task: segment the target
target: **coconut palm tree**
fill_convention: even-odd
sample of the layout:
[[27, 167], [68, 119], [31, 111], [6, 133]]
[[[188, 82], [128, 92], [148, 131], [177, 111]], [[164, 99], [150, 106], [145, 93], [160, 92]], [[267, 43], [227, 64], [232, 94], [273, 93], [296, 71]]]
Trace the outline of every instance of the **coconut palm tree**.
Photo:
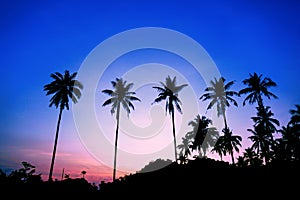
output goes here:
[[114, 160], [113, 177], [113, 181], [115, 180], [116, 176], [116, 162], [117, 156], [118, 136], [119, 126], [120, 116], [121, 104], [123, 108], [127, 113], [127, 117], [131, 111], [130, 109], [134, 110], [134, 106], [132, 102], [133, 101], [141, 101], [140, 99], [134, 96], [136, 93], [129, 90], [133, 87], [133, 83], [129, 83], [121, 78], [116, 78], [116, 81], [111, 81], [112, 86], [114, 90], [106, 89], [101, 92], [110, 96], [110, 98], [104, 102], [102, 106], [105, 107], [103, 106], [111, 105], [111, 110], [110, 110], [112, 115], [115, 114], [117, 123], [116, 127], [115, 138], [115, 149]]
[[178, 149], [180, 149], [180, 155], [186, 157], [187, 159], [190, 154], [191, 156], [191, 149], [190, 151], [191, 143], [190, 145], [191, 141], [188, 137], [184, 136], [186, 137], [182, 137], [182, 143], [177, 146]]
[[225, 152], [225, 156], [227, 152], [228, 153], [231, 155], [232, 163], [233, 164], [235, 164], [233, 155], [233, 151], [239, 152], [239, 150], [238, 146], [242, 147], [241, 146], [242, 137], [237, 135], [232, 135], [232, 131], [228, 128], [225, 128], [221, 131], [225, 134], [224, 135], [219, 137], [218, 141], [220, 141], [220, 143], [224, 148]]
[[197, 115], [194, 120], [189, 122], [188, 125], [192, 126], [192, 131], [188, 132], [187, 135], [188, 138], [193, 139], [192, 147], [192, 151], [193, 150], [197, 149], [199, 153], [199, 156], [204, 155], [202, 156], [206, 156], [206, 151], [207, 153], [208, 148], [214, 145], [219, 135], [217, 129], [214, 127], [209, 127], [210, 124], [212, 124], [212, 121], [204, 116]]
[[289, 111], [292, 116], [291, 117], [289, 124], [294, 124], [292, 125], [299, 124], [300, 124], [300, 105], [296, 104], [298, 105], [294, 105], [296, 106], [296, 109], [292, 109]]
[[239, 95], [247, 94], [249, 95], [244, 99], [243, 104], [244, 107], [247, 101], [251, 104], [257, 102], [258, 106], [260, 108], [264, 107], [263, 102], [262, 96], [266, 96], [269, 100], [272, 97], [276, 99], [278, 98], [275, 94], [271, 93], [268, 89], [271, 87], [277, 86], [277, 84], [269, 78], [265, 77], [266, 78], [262, 78], [262, 75], [258, 75], [258, 74], [254, 72], [253, 74], [250, 74], [250, 77], [244, 80], [243, 79], [243, 84], [249, 86], [239, 91]]
[[182, 114], [181, 103], [180, 98], [179, 100], [178, 94], [183, 88], [187, 86], [187, 84], [184, 84], [177, 86], [176, 79], [176, 75], [172, 80], [169, 75], [168, 77], [166, 77], [165, 83], [161, 82], [160, 81], [161, 86], [154, 86], [153, 88], [157, 90], [159, 92], [158, 96], [154, 101], [153, 103], [158, 103], [164, 100], [166, 101], [166, 113], [167, 111], [171, 115], [173, 128], [173, 137], [174, 143], [175, 157], [175, 161], [177, 161], [177, 149], [176, 140], [175, 125], [175, 121], [174, 114], [175, 110], [174, 107], [176, 107], [177, 111]]
[[212, 152], [216, 152], [220, 157], [221, 161], [223, 161], [223, 155], [226, 155], [226, 151], [225, 146], [222, 145], [222, 140], [219, 140], [219, 137], [215, 144], [212, 150], [210, 151]]
[[258, 113], [257, 111], [257, 116], [251, 118], [254, 122], [255, 123], [254, 126], [259, 126], [262, 128], [263, 128], [264, 133], [273, 140], [273, 136], [272, 134], [277, 131], [275, 125], [279, 126], [280, 124], [278, 120], [274, 118], [271, 117], [275, 114], [271, 111], [269, 106], [265, 106], [267, 107], [257, 107]]
[[211, 109], [216, 103], [217, 109], [217, 113], [218, 117], [222, 115], [224, 120], [225, 128], [226, 129], [228, 128], [227, 123], [225, 111], [226, 111], [226, 107], [230, 107], [230, 102], [234, 104], [236, 106], [238, 106], [237, 102], [231, 97], [240, 95], [237, 92], [233, 91], [229, 91], [230, 87], [234, 84], [235, 81], [231, 81], [226, 84], [225, 83], [225, 78], [222, 77], [218, 79], [216, 77], [215, 79], [211, 81], [211, 86], [208, 87], [204, 90], [208, 93], [203, 94], [199, 99], [203, 101], [210, 100], [210, 102], [207, 108], [207, 110]]
[[44, 85], [44, 91], [47, 91], [46, 95], [52, 95], [50, 102], [49, 107], [52, 107], [54, 105], [57, 109], [59, 106], [59, 115], [56, 130], [55, 139], [52, 157], [49, 175], [48, 181], [52, 181], [52, 177], [55, 158], [58, 139], [59, 129], [62, 115], [62, 111], [66, 108], [68, 111], [69, 109], [69, 99], [72, 99], [73, 103], [77, 103], [79, 99], [81, 96], [81, 90], [83, 89], [83, 85], [78, 81], [74, 79], [76, 78], [77, 72], [72, 73], [72, 74], [67, 70], [65, 70], [64, 74], [57, 72], [51, 74], [50, 77], [54, 79], [51, 83]]
[[264, 161], [267, 162], [269, 157], [270, 151], [270, 146], [274, 145], [272, 140], [267, 133], [266, 135], [262, 126], [254, 126], [254, 130], [250, 129], [248, 129], [246, 130], [252, 133], [252, 136], [247, 137], [253, 142], [251, 149], [256, 150], [257, 155], [259, 155], [266, 160]]

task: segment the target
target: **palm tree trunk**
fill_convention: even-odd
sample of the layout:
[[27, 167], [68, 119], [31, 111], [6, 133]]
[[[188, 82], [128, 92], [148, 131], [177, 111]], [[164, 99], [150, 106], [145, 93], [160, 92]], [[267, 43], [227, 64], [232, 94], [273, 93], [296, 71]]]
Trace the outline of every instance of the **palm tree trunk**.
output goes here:
[[118, 105], [117, 110], [116, 120], [117, 120], [116, 134], [115, 141], [115, 150], [114, 161], [113, 176], [113, 181], [115, 181], [116, 177], [116, 167], [117, 153], [118, 137], [119, 123], [120, 109], [120, 105]]
[[177, 148], [176, 141], [175, 128], [174, 115], [174, 111], [172, 111], [172, 118], [173, 132], [174, 147], [175, 153], [175, 160], [177, 163]]
[[225, 111], [223, 113], [223, 117], [224, 121], [225, 129], [227, 129], [227, 122], [226, 118]]
[[51, 163], [49, 175], [48, 181], [52, 181], [52, 177], [54, 164], [56, 152], [57, 145], [58, 139], [59, 130], [61, 119], [63, 108], [60, 108], [59, 116], [57, 125], [55, 139], [53, 151]]
[[232, 150], [230, 153], [231, 154], [232, 164], [234, 165], [235, 164], [233, 154]]

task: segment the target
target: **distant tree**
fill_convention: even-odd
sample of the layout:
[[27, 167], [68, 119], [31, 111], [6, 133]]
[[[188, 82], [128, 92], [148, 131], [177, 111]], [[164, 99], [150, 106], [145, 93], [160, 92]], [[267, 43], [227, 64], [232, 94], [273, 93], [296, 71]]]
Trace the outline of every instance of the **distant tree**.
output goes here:
[[82, 174], [82, 178], [86, 178], [84, 177], [87, 172], [83, 170], [81, 173]]
[[113, 182], [116, 178], [116, 164], [117, 156], [118, 136], [119, 128], [120, 114], [121, 104], [127, 113], [127, 117], [131, 111], [131, 109], [134, 110], [134, 106], [132, 102], [133, 101], [141, 101], [140, 99], [134, 96], [137, 93], [130, 91], [133, 86], [133, 83], [129, 83], [121, 78], [116, 78], [116, 81], [111, 81], [112, 87], [113, 85], [113, 90], [106, 89], [102, 91], [105, 95], [106, 94], [110, 96], [110, 98], [104, 102], [102, 106], [106, 106], [111, 104], [111, 115], [115, 114], [117, 122], [116, 130], [115, 143], [114, 167], [113, 172]]
[[243, 106], [245, 105], [247, 101], [251, 104], [257, 102], [259, 108], [264, 108], [262, 96], [266, 96], [269, 100], [272, 97], [276, 99], [278, 98], [275, 94], [271, 93], [268, 89], [271, 87], [277, 86], [277, 84], [269, 78], [265, 77], [266, 78], [262, 78], [262, 75], [258, 75], [258, 74], [254, 72], [253, 74], [250, 74], [250, 77], [244, 80], [243, 79], [243, 84], [248, 86], [247, 87], [239, 91], [239, 95], [248, 94], [243, 102]]
[[53, 151], [50, 169], [48, 181], [52, 181], [52, 177], [55, 158], [58, 139], [59, 129], [60, 124], [62, 115], [62, 111], [66, 108], [68, 111], [69, 109], [69, 98], [72, 99], [73, 103], [77, 103], [79, 98], [81, 97], [81, 90], [83, 89], [83, 85], [78, 81], [74, 79], [76, 78], [77, 72], [70, 74], [69, 70], [65, 70], [64, 74], [62, 75], [61, 73], [57, 72], [51, 74], [50, 76], [54, 79], [51, 83], [44, 85], [44, 91], [47, 91], [46, 95], [53, 95], [51, 99], [50, 98], [50, 103], [49, 105], [50, 107], [54, 105], [57, 109], [59, 106], [59, 114], [56, 131]]
[[211, 86], [208, 87], [204, 90], [208, 93], [203, 94], [199, 99], [203, 101], [210, 100], [210, 102], [207, 108], [207, 110], [211, 109], [216, 103], [217, 109], [217, 115], [220, 116], [222, 115], [224, 120], [225, 128], [226, 129], [228, 128], [227, 123], [226, 116], [225, 111], [226, 113], [226, 107], [230, 107], [230, 102], [234, 104], [236, 106], [238, 106], [237, 102], [233, 99], [233, 96], [239, 96], [237, 92], [233, 91], [229, 91], [230, 87], [234, 84], [235, 81], [231, 81], [226, 84], [225, 83], [225, 79], [226, 78], [222, 77], [218, 79], [216, 77], [215, 79], [211, 81]]
[[156, 86], [152, 88], [156, 89], [159, 93], [158, 96], [154, 101], [153, 103], [158, 103], [164, 100], [166, 101], [166, 113], [167, 111], [171, 115], [173, 128], [174, 152], [175, 150], [175, 161], [177, 161], [177, 149], [176, 140], [175, 123], [174, 114], [175, 110], [174, 107], [176, 107], [177, 111], [182, 114], [181, 103], [181, 102], [178, 96], [178, 94], [183, 88], [187, 86], [187, 84], [185, 84], [177, 86], [176, 79], [176, 75], [172, 80], [169, 75], [164, 82], [166, 83], [160, 82], [161, 86]]

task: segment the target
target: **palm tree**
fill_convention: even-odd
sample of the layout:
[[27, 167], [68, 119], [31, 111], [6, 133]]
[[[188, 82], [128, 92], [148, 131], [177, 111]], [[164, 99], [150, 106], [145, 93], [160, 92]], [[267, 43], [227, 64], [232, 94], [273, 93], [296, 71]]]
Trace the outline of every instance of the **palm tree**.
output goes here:
[[77, 103], [79, 98], [81, 97], [81, 90], [83, 89], [83, 85], [78, 81], [74, 79], [76, 78], [77, 72], [75, 72], [72, 74], [67, 70], [65, 70], [64, 75], [58, 72], [53, 73], [49, 76], [54, 79], [51, 83], [44, 85], [44, 91], [47, 91], [46, 95], [53, 95], [50, 101], [49, 107], [55, 106], [55, 107], [60, 109], [59, 114], [56, 131], [53, 151], [50, 169], [49, 177], [49, 181], [52, 181], [52, 177], [55, 158], [58, 139], [59, 129], [62, 115], [62, 111], [66, 108], [68, 111], [69, 109], [69, 98], [71, 98], [73, 102], [73, 103]]
[[250, 129], [246, 129], [254, 135], [248, 137], [253, 143], [251, 147], [252, 150], [256, 149], [256, 151], [257, 155], [261, 155], [262, 158], [265, 158], [265, 162], [269, 161], [268, 160], [269, 155], [270, 147], [273, 143], [273, 142], [267, 133], [266, 135], [262, 126], [254, 126], [254, 130]]
[[294, 124], [292, 125], [299, 124], [300, 124], [300, 105], [296, 104], [298, 105], [294, 105], [296, 106], [296, 109], [292, 109], [289, 111], [292, 116], [291, 115], [291, 119], [289, 123], [290, 124]]
[[153, 103], [158, 103], [164, 100], [166, 100], [166, 113], [167, 111], [171, 115], [173, 128], [173, 138], [174, 142], [175, 158], [175, 162], [177, 159], [177, 147], [176, 143], [175, 124], [174, 114], [175, 110], [174, 107], [176, 107], [177, 111], [182, 114], [181, 103], [180, 98], [179, 100], [178, 94], [183, 88], [187, 86], [187, 84], [185, 84], [177, 86], [176, 83], [176, 75], [172, 80], [170, 76], [166, 77], [165, 83], [161, 82], [160, 81], [161, 86], [156, 86], [152, 88], [157, 89], [158, 93], [159, 91], [158, 97], [155, 99]]
[[113, 85], [113, 90], [106, 89], [102, 91], [105, 95], [106, 94], [110, 96], [110, 98], [104, 102], [102, 106], [106, 106], [111, 104], [111, 115], [115, 114], [117, 122], [116, 130], [115, 143], [114, 166], [113, 173], [113, 181], [115, 180], [116, 174], [116, 166], [117, 152], [118, 136], [119, 126], [120, 112], [121, 104], [127, 113], [127, 117], [131, 111], [130, 109], [134, 110], [134, 106], [131, 101], [140, 101], [140, 99], [132, 95], [135, 95], [135, 92], [131, 92], [130, 90], [133, 86], [133, 83], [128, 83], [121, 78], [116, 78], [116, 81], [111, 81], [112, 87]]
[[[210, 124], [212, 124], [212, 121], [204, 116], [197, 115], [194, 120], [189, 122], [188, 125], [192, 126], [192, 131], [188, 132], [187, 135], [188, 138], [193, 139], [192, 148], [192, 150], [198, 149], [199, 155], [207, 156], [206, 155], [206, 153], [209, 147], [214, 145], [219, 135], [215, 127], [209, 127]], [[202, 149], [202, 154], [201, 152]]]
[[186, 157], [187, 159], [190, 154], [191, 156], [190, 146], [191, 148], [190, 139], [187, 137], [182, 137], [182, 144], [180, 144], [176, 147], [179, 149], [180, 149], [180, 155]]
[[254, 75], [250, 74], [250, 78], [243, 80], [243, 84], [249, 86], [239, 91], [240, 96], [241, 95], [244, 94], [248, 94], [248, 95], [243, 102], [243, 106], [245, 106], [245, 104], [248, 100], [249, 104], [252, 104], [256, 102], [258, 103], [258, 107], [262, 108], [263, 107], [263, 101], [262, 96], [266, 96], [269, 100], [272, 97], [276, 99], [278, 98], [276, 95], [268, 91], [268, 88], [275, 86], [277, 86], [277, 84], [271, 80], [272, 79], [266, 77], [262, 79], [262, 75], [256, 75], [258, 74], [254, 72]]
[[216, 152], [220, 157], [221, 161], [223, 161], [223, 157], [221, 156], [226, 155], [226, 150], [224, 146], [222, 144], [222, 140], [219, 140], [219, 137], [215, 144], [212, 150], [210, 151], [212, 152]]
[[225, 83], [225, 78], [222, 77], [218, 79], [216, 77], [215, 79], [211, 81], [211, 86], [206, 88], [205, 91], [208, 93], [203, 94], [200, 98], [201, 101], [211, 100], [207, 108], [207, 110], [211, 109], [216, 103], [217, 107], [217, 112], [218, 118], [221, 114], [223, 116], [225, 127], [226, 130], [227, 128], [227, 123], [225, 111], [226, 111], [226, 107], [229, 107], [230, 105], [229, 101], [235, 105], [236, 106], [238, 106], [237, 102], [232, 98], [234, 95], [239, 96], [238, 92], [232, 91], [228, 91], [235, 81], [231, 81], [226, 84]]
[[262, 127], [266, 135], [267, 134], [272, 140], [273, 138], [272, 132], [273, 133], [277, 131], [275, 125], [279, 126], [280, 124], [278, 120], [274, 118], [271, 117], [275, 114], [271, 111], [269, 106], [265, 106], [267, 107], [257, 107], [258, 112], [256, 117], [251, 117], [255, 124], [254, 126], [258, 126]]
[[233, 150], [236, 150], [234, 151], [239, 152], [239, 150], [238, 146], [242, 147], [241, 146], [242, 137], [237, 135], [232, 135], [232, 131], [228, 128], [225, 128], [221, 131], [225, 134], [224, 135], [219, 137], [218, 141], [220, 141], [220, 143], [224, 148], [225, 152], [225, 156], [227, 152], [231, 155], [232, 163], [233, 164], [235, 164], [233, 154]]

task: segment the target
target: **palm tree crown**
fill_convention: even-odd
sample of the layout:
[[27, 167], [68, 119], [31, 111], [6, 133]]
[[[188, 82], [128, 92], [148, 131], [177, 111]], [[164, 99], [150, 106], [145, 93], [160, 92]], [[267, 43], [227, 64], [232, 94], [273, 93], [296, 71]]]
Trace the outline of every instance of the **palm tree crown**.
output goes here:
[[262, 75], [257, 75], [258, 74], [254, 72], [254, 73], [249, 75], [251, 76], [247, 79], [243, 80], [243, 84], [249, 86], [239, 91], [239, 94], [248, 94], [248, 95], [243, 102], [243, 107], [247, 101], [251, 104], [257, 102], [259, 107], [263, 107], [263, 103], [262, 96], [266, 96], [269, 100], [272, 97], [276, 99], [278, 98], [276, 95], [268, 91], [268, 88], [275, 86], [277, 86], [277, 84], [269, 78], [266, 77], [262, 79]]
[[49, 108], [50, 107], [55, 106], [56, 108], [60, 108], [59, 116], [57, 124], [55, 139], [54, 146], [51, 163], [49, 177], [49, 181], [52, 181], [52, 176], [53, 170], [56, 151], [58, 138], [59, 128], [63, 109], [65, 108], [69, 111], [69, 98], [71, 98], [73, 102], [73, 103], [77, 103], [79, 98], [81, 97], [81, 90], [83, 89], [83, 85], [78, 81], [74, 79], [76, 78], [77, 72], [75, 72], [72, 74], [67, 70], [66, 69], [64, 75], [58, 72], [52, 73], [50, 76], [54, 79], [51, 83], [44, 85], [44, 91], [47, 91], [46, 95], [53, 95], [50, 100]]
[[225, 83], [225, 78], [222, 77], [218, 79], [216, 77], [215, 79], [211, 81], [211, 86], [208, 87], [204, 90], [208, 93], [203, 94], [200, 98], [201, 101], [211, 100], [207, 108], [207, 110], [211, 109], [216, 103], [217, 107], [217, 114], [218, 116], [222, 115], [224, 119], [225, 127], [226, 128], [227, 128], [227, 124], [225, 112], [226, 111], [226, 107], [229, 107], [231, 102], [236, 106], [238, 106], [237, 102], [231, 97], [236, 96], [234, 95], [238, 96], [238, 93], [234, 91], [229, 91], [230, 87], [234, 84], [234, 81], [231, 81], [226, 84]]
[[176, 82], [176, 75], [172, 80], [169, 75], [168, 78], [167, 76], [165, 82], [166, 83], [160, 82], [161, 86], [156, 86], [152, 88], [156, 89], [159, 93], [158, 96], [154, 101], [153, 103], [158, 103], [164, 100], [166, 101], [166, 111], [167, 113], [168, 111], [172, 118], [173, 130], [173, 135], [175, 154], [175, 160], [177, 160], [177, 149], [176, 140], [175, 129], [174, 114], [175, 110], [174, 107], [176, 107], [177, 111], [182, 114], [181, 103], [180, 98], [179, 100], [178, 94], [183, 88], [187, 86], [187, 84], [180, 85], [178, 86]]

